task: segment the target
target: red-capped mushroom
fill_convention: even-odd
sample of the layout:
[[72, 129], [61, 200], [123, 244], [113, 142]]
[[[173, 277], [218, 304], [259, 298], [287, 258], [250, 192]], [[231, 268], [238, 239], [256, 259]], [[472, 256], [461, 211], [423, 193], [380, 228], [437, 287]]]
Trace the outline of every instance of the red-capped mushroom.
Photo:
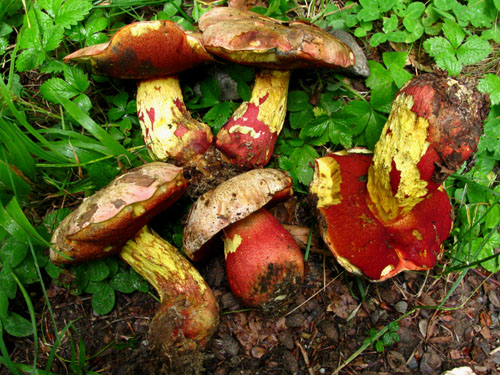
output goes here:
[[138, 273], [151, 283], [160, 296], [161, 304], [150, 326], [150, 338], [153, 343], [161, 348], [173, 370], [186, 365], [201, 366], [201, 351], [217, 328], [219, 318], [217, 302], [213, 293], [194, 266], [171, 245], [149, 229], [144, 226], [152, 217], [165, 209], [181, 196], [187, 187], [181, 168], [166, 163], [156, 162], [135, 168], [118, 177], [107, 186], [88, 198], [62, 221], [53, 234], [50, 258], [56, 264], [64, 264], [94, 260], [118, 253]]
[[232, 163], [247, 168], [261, 167], [267, 164], [273, 153], [275, 142], [282, 128], [286, 112], [286, 108], [290, 70], [296, 68], [324, 67], [329, 68], [349, 67], [355, 63], [354, 55], [349, 47], [330, 34], [313, 25], [292, 21], [286, 26], [278, 21], [253, 12], [224, 7], [216, 7], [207, 12], [199, 19], [199, 27], [202, 32], [202, 41], [208, 52], [233, 62], [265, 68], [257, 73], [250, 101], [241, 104], [232, 117], [222, 128], [217, 135], [216, 144], [219, 149], [230, 158]]
[[193, 119], [184, 104], [181, 89], [176, 74], [189, 69], [201, 63], [212, 61], [211, 55], [204, 49], [197, 34], [184, 31], [179, 25], [171, 21], [158, 20], [138, 22], [123, 27], [117, 31], [109, 42], [84, 48], [64, 57], [65, 62], [76, 62], [89, 64], [94, 73], [122, 79], [139, 79], [137, 98], [138, 115], [142, 130], [144, 141], [154, 159], [164, 161], [170, 159], [178, 164], [184, 164], [202, 154], [212, 145], [213, 137], [209, 126]]
[[245, 304], [271, 310], [279, 306], [300, 284], [304, 276], [304, 266], [302, 253], [289, 233], [269, 214], [263, 208], [289, 198], [292, 194], [290, 178], [284, 173], [275, 169], [255, 169], [239, 175], [228, 180], [200, 196], [191, 208], [184, 232], [183, 243], [186, 254], [193, 259], [201, 259], [207, 254], [221, 233], [224, 240], [227, 276], [232, 291]]
[[316, 205], [319, 217], [322, 237], [341, 265], [349, 271], [376, 281], [385, 280], [404, 270], [426, 270], [432, 268], [442, 251], [442, 244], [452, 228], [453, 212], [449, 199], [441, 184], [447, 176], [458, 169], [467, 158], [476, 150], [487, 108], [485, 98], [470, 85], [455, 79], [428, 74], [414, 78], [403, 87], [395, 98], [389, 118], [376, 145], [373, 156], [360, 149], [326, 156], [316, 160], [314, 178], [310, 187], [310, 194]]

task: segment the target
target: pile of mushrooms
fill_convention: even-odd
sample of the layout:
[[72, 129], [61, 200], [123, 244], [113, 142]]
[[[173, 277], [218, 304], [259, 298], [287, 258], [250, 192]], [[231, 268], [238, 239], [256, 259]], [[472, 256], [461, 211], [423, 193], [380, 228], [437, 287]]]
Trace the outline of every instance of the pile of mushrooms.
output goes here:
[[[269, 162], [285, 118], [290, 69], [319, 67], [335, 69], [353, 66], [355, 58], [349, 47], [321, 29], [301, 22], [284, 23], [251, 12], [227, 8], [214, 8], [202, 16], [199, 23], [202, 34], [186, 32], [171, 21], [138, 22], [124, 27], [107, 43], [82, 49], [66, 57], [65, 61], [89, 64], [93, 72], [117, 78], [138, 80], [137, 105], [144, 141], [156, 161], [126, 172], [82, 203], [80, 207], [63, 220], [52, 236], [51, 260], [58, 264], [87, 261], [117, 254], [155, 287], [162, 303], [151, 324], [150, 338], [168, 357], [184, 364], [192, 362], [216, 330], [219, 318], [217, 302], [211, 290], [193, 265], [171, 245], [146, 226], [151, 218], [164, 211], [186, 191], [189, 182], [184, 176], [186, 168], [194, 166], [205, 171], [223, 166], [236, 166], [245, 171], [199, 196], [189, 212], [183, 240], [184, 253], [194, 261], [205, 259], [223, 244], [227, 278], [232, 291], [245, 304], [273, 311], [289, 298], [303, 281], [305, 268], [302, 254], [294, 239], [266, 209], [292, 197], [292, 181], [285, 172], [263, 167]], [[347, 270], [377, 281], [389, 278], [406, 269], [428, 269], [434, 265], [452, 225], [452, 207], [440, 183], [476, 150], [486, 107], [482, 96], [462, 83], [448, 78], [422, 75], [413, 80], [398, 93], [389, 119], [372, 156], [367, 150], [355, 149], [317, 159], [310, 195], [316, 206], [323, 238], [337, 259]], [[260, 67], [250, 101], [242, 103], [214, 140], [210, 127], [192, 118], [184, 104], [177, 74], [199, 64], [216, 61], [212, 57]], [[223, 164], [214, 165], [210, 152]]]

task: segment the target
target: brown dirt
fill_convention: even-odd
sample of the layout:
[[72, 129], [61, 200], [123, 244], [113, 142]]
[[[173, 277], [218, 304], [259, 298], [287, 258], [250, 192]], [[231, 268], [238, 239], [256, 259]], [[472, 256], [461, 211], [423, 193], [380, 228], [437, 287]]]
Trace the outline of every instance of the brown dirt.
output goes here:
[[[499, 323], [500, 301], [500, 278], [498, 274], [487, 278], [485, 274], [470, 270], [441, 310], [423, 308], [438, 305], [458, 277], [455, 273], [445, 277], [438, 274], [439, 268], [429, 274], [408, 272], [382, 283], [376, 284], [357, 280], [341, 271], [330, 256], [313, 252], [309, 258], [306, 280], [294, 300], [288, 302], [282, 315], [275, 318], [255, 310], [245, 310], [228, 289], [221, 255], [199, 268], [217, 295], [221, 311], [221, 322], [217, 332], [203, 354], [205, 374], [331, 374], [370, 337], [370, 329], [380, 329], [416, 307], [416, 311], [400, 321], [399, 342], [386, 348], [382, 354], [370, 346], [348, 365], [340, 370], [338, 374], [439, 374], [445, 370], [461, 366], [470, 366], [476, 374], [500, 374], [500, 329]], [[116, 307], [109, 315], [97, 316], [92, 310], [90, 297], [70, 295], [67, 290], [51, 284], [48, 290], [54, 315], [59, 331], [70, 322], [74, 322], [64, 337], [52, 370], [59, 374], [74, 373], [78, 370], [69, 368], [74, 344], [77, 356], [84, 343], [86, 359], [85, 364], [86, 370], [107, 374], [168, 374], [167, 364], [148, 348], [148, 327], [158, 303], [150, 296], [139, 292], [129, 295], [117, 293]], [[53, 327], [41, 296], [35, 309], [40, 312], [39, 367], [45, 364], [54, 341]], [[5, 337], [14, 361], [33, 364], [33, 343], [31, 338], [21, 340]], [[360, 296], [360, 289], [367, 291], [363, 302]], [[6, 369], [0, 369], [0, 374], [7, 374]]]

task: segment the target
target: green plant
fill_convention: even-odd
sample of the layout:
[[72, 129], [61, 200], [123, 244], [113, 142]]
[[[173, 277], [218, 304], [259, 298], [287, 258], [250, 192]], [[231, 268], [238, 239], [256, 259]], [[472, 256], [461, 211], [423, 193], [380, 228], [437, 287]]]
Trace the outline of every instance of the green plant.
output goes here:
[[398, 332], [400, 328], [397, 321], [391, 321], [387, 326], [385, 330], [380, 334], [375, 328], [371, 328], [369, 332], [370, 336], [365, 342], [370, 345], [374, 345], [375, 349], [380, 353], [384, 351], [386, 348], [391, 346], [400, 341], [399, 337]]

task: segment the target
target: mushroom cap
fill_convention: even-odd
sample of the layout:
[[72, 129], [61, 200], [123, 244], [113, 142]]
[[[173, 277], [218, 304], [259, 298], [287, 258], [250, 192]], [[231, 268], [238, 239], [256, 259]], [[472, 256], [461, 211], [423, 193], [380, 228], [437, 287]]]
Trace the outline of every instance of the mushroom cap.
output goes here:
[[329, 33], [313, 25], [297, 21], [290, 22], [287, 26], [274, 19], [257, 14], [253, 12], [223, 7], [218, 7], [207, 12], [199, 19], [199, 27], [202, 32], [202, 38], [205, 48], [213, 54], [236, 63], [251, 65], [273, 69], [287, 69], [317, 67], [334, 68], [346, 68], [355, 64], [355, 58], [353, 52], [348, 46]]
[[[51, 248], [50, 257], [54, 263], [76, 263], [106, 257], [118, 252], [122, 246], [126, 242], [153, 217], [174, 203], [185, 191], [187, 183], [183, 176], [183, 169], [166, 163], [154, 162], [133, 169], [117, 177], [108, 185], [83, 201], [79, 207], [63, 219], [53, 234], [51, 242], [57, 251]], [[72, 258], [64, 257], [60, 252]]]
[[183, 247], [187, 256], [194, 260], [200, 260], [205, 256], [210, 240], [222, 230], [231, 224], [244, 218], [263, 207], [288, 199], [292, 194], [292, 179], [285, 173], [278, 169], [255, 169], [241, 174], [227, 180], [216, 187], [200, 196], [191, 208], [183, 234]]
[[75, 62], [89, 64], [92, 71], [97, 74], [123, 79], [135, 79], [150, 78], [174, 74], [187, 70], [201, 63], [213, 60], [212, 56], [206, 51], [201, 42], [198, 34], [184, 31], [181, 26], [172, 21], [159, 20], [132, 23], [121, 28], [115, 33], [109, 42], [83, 48], [72, 53], [64, 58], [65, 62]]
[[442, 243], [448, 236], [452, 226], [453, 209], [446, 193], [441, 187], [430, 194], [405, 215], [389, 222], [384, 221], [374, 213], [374, 208], [367, 190], [368, 169], [372, 161], [372, 155], [364, 153], [346, 153], [342, 155], [331, 154], [316, 160], [314, 178], [310, 188], [310, 195], [316, 206], [320, 224], [320, 229], [322, 237], [340, 264], [350, 272], [364, 276], [374, 281], [381, 281], [391, 277], [404, 270], [423, 270], [432, 268], [442, 250]]

